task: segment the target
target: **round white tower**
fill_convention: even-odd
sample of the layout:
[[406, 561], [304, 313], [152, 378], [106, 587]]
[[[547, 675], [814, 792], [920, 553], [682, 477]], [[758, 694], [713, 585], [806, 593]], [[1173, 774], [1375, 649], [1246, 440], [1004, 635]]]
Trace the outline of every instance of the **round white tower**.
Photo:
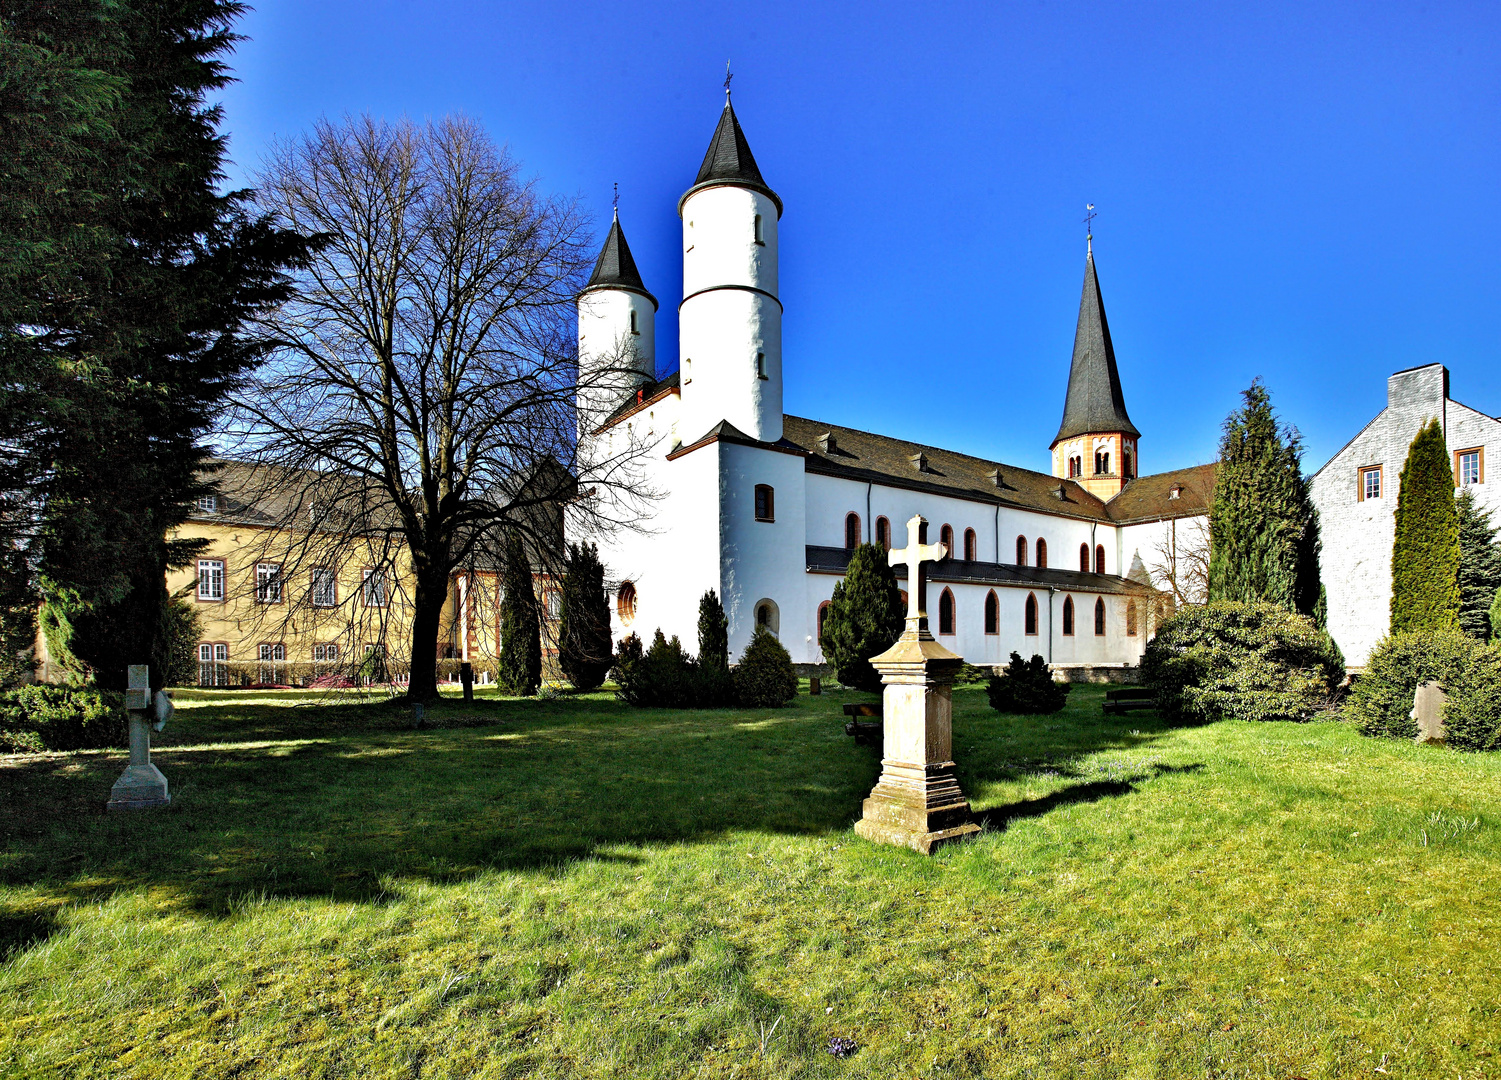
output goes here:
[[758, 441], [776, 442], [783, 434], [781, 303], [778, 298], [778, 223], [783, 202], [763, 180], [727, 95], [723, 113], [693, 186], [680, 198], [679, 213], [683, 222], [684, 298], [679, 308], [681, 404], [680, 437], [685, 444], [697, 440], [723, 420]]
[[581, 434], [595, 429], [642, 386], [655, 380], [654, 316], [659, 303], [644, 285], [619, 224], [617, 211], [589, 282], [578, 298], [579, 366], [578, 421]]

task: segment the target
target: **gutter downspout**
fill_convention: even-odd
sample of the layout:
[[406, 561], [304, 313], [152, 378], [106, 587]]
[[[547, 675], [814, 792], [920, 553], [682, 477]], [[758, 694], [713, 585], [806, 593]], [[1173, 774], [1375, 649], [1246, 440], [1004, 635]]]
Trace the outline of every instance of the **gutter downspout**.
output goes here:
[[995, 537], [995, 561], [998, 565], [1001, 561], [1000, 559], [999, 536], [999, 514], [1000, 506], [998, 502], [995, 508], [995, 523], [994, 527]]
[[866, 517], [867, 543], [873, 543], [873, 521], [871, 515], [871, 493], [872, 483], [868, 482], [867, 487], [867, 512]]
[[1055, 596], [1057, 589], [1052, 586], [1048, 586], [1049, 602], [1049, 617], [1048, 622], [1049, 626], [1047, 663], [1051, 668], [1053, 661], [1053, 636], [1054, 620], [1053, 613]]

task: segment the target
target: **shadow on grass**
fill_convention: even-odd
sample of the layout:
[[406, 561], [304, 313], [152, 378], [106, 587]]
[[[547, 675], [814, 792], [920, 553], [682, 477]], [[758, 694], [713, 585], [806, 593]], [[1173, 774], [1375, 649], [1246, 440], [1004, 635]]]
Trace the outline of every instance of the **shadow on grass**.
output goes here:
[[[313, 897], [377, 904], [399, 897], [403, 878], [452, 883], [497, 870], [552, 874], [579, 859], [637, 862], [641, 845], [707, 843], [731, 834], [819, 835], [849, 828], [879, 772], [879, 758], [844, 735], [840, 694], [800, 698], [784, 709], [702, 712], [640, 711], [602, 697], [553, 701], [484, 700], [434, 708], [431, 729], [411, 730], [400, 707], [380, 705], [293, 706], [224, 704], [182, 710], [153, 755], [172, 786], [172, 806], [143, 813], [105, 813], [102, 803], [125, 762], [122, 753], [84, 753], [13, 760], [0, 768], [0, 884], [34, 889], [30, 903], [98, 902], [147, 885], [198, 913], [223, 914], [244, 896]], [[1135, 747], [1162, 734], [1164, 724], [1133, 718], [1130, 731], [1097, 716], [1102, 693], [1078, 693], [1065, 712], [1045, 720], [999, 717], [989, 709], [981, 692], [956, 692], [955, 746], [964, 773], [993, 781], [1035, 764], [1066, 764], [1083, 753]], [[1067, 804], [1129, 793], [1144, 777], [1080, 784], [1039, 800], [983, 811], [980, 818], [990, 829]], [[55, 922], [0, 907], [0, 948], [29, 948], [52, 932]]]
[[1038, 817], [1065, 806], [1092, 803], [1133, 793], [1142, 783], [1164, 775], [1197, 773], [1204, 769], [1202, 762], [1183, 766], [1155, 765], [1143, 775], [1129, 780], [1099, 780], [1074, 784], [1037, 799], [1023, 800], [974, 813], [974, 819], [986, 832], [1002, 832], [1013, 822]]

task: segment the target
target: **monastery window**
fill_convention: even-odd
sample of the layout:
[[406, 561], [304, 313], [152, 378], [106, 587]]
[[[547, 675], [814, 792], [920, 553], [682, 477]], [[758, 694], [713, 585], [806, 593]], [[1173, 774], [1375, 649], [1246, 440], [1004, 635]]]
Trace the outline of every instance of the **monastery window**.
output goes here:
[[1138, 617], [1137, 602], [1128, 598], [1126, 605], [1126, 632], [1127, 636], [1136, 636], [1138, 631]]
[[1103, 545], [1097, 545], [1095, 551], [1095, 573], [1100, 574], [1106, 574], [1106, 569], [1105, 550]]
[[1361, 467], [1359, 472], [1358, 501], [1380, 498], [1382, 493], [1382, 465]]
[[205, 643], [198, 644], [199, 660], [198, 685], [206, 687], [228, 686], [228, 643]]
[[337, 590], [336, 577], [332, 569], [325, 567], [314, 567], [311, 572], [311, 604], [315, 607], [333, 607], [337, 605]]
[[759, 246], [765, 246], [765, 242], [762, 235], [762, 215], [756, 214], [753, 220], [753, 236], [755, 244]]
[[623, 624], [629, 625], [635, 619], [637, 603], [637, 589], [631, 581], [623, 581], [617, 591], [617, 613]]
[[755, 519], [760, 522], [774, 522], [774, 491], [770, 485], [755, 485], [754, 494], [754, 511]]
[[1074, 455], [1069, 457], [1068, 462], [1068, 478], [1079, 478], [1082, 474], [1082, 455]]
[[827, 615], [831, 605], [829, 601], [824, 601], [819, 606], [817, 610], [817, 638], [820, 648], [822, 648]]
[[217, 495], [210, 494], [199, 496], [195, 501], [195, 507], [198, 511], [206, 513], [216, 513], [218, 509], [218, 500]]
[[999, 604], [997, 595], [993, 589], [987, 593], [984, 608], [984, 632], [988, 635], [995, 635], [999, 633]]
[[1466, 487], [1483, 483], [1483, 448], [1455, 451], [1456, 487]]
[[1096, 636], [1105, 636], [1106, 612], [1103, 598], [1097, 598], [1094, 613], [1094, 632]]
[[561, 591], [553, 589], [548, 591], [545, 595], [545, 608], [548, 619], [559, 620], [562, 614], [562, 596]]
[[951, 590], [944, 588], [939, 599], [939, 635], [953, 635], [955, 631], [955, 601]]
[[852, 512], [846, 515], [845, 524], [845, 541], [844, 546], [847, 551], [852, 551], [859, 545], [861, 536], [860, 519], [858, 514]]
[[1039, 537], [1036, 542], [1036, 566], [1039, 568], [1047, 568], [1047, 547], [1045, 539]]
[[286, 660], [284, 643], [264, 643], [259, 646], [257, 681], [263, 684], [281, 684], [285, 682], [285, 669], [281, 666]]
[[363, 594], [365, 607], [371, 607], [382, 608], [387, 606], [389, 600], [386, 576], [383, 569], [366, 568], [363, 572]]
[[765, 356], [764, 352], [757, 352], [756, 366], [758, 378], [765, 380], [770, 378], [766, 371]]
[[1108, 475], [1110, 472], [1110, 453], [1107, 451], [1097, 451], [1095, 454], [1095, 466], [1094, 470], [1096, 475]]
[[1067, 636], [1073, 636], [1075, 631], [1075, 610], [1071, 596], [1066, 596], [1064, 602], [1062, 610], [1062, 635]]
[[890, 522], [886, 517], [882, 516], [877, 518], [875, 527], [876, 543], [881, 546], [883, 550], [889, 551], [891, 547], [890, 530]]
[[632, 308], [629, 314], [630, 330], [631, 334], [638, 336], [640, 333], [638, 325], [638, 312]]
[[944, 524], [940, 530], [940, 542], [944, 545], [951, 556], [956, 556], [956, 551], [954, 540], [954, 533], [952, 527], [948, 524]]
[[282, 565], [275, 563], [259, 563], [256, 568], [256, 601], [265, 604], [279, 604], [282, 600]]
[[967, 561], [976, 561], [978, 556], [977, 551], [977, 535], [974, 529], [970, 528], [965, 530], [964, 539], [964, 559]]
[[323, 643], [313, 645], [313, 662], [318, 663], [338, 663], [340, 656], [340, 646], [336, 643]]
[[1132, 475], [1132, 454], [1129, 447], [1123, 449], [1122, 470], [1122, 476], [1129, 479]]
[[1027, 562], [1028, 540], [1023, 536], [1018, 536], [1016, 542], [1016, 566], [1026, 566]]
[[1086, 542], [1080, 546], [1079, 556], [1080, 568], [1080, 572], [1088, 572], [1090, 568], [1090, 562], [1089, 549]]
[[1038, 607], [1035, 595], [1029, 594], [1026, 600], [1024, 610], [1024, 634], [1030, 636], [1036, 636], [1038, 632]]
[[200, 559], [197, 564], [198, 572], [197, 599], [201, 601], [223, 601], [225, 597], [225, 565], [223, 560]]
[[779, 633], [779, 612], [776, 603], [768, 598], [758, 601], [754, 608], [756, 626], [764, 628], [775, 636]]

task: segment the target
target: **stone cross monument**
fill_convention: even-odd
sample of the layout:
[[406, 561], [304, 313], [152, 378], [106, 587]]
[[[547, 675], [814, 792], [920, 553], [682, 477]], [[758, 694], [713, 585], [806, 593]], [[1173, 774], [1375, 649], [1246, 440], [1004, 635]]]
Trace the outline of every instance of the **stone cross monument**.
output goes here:
[[927, 855], [944, 844], [975, 836], [980, 828], [971, 820], [969, 804], [954, 776], [951, 729], [952, 710], [951, 687], [963, 660], [934, 640], [927, 627], [926, 600], [927, 563], [940, 561], [949, 554], [946, 545], [920, 543], [924, 520], [919, 514], [908, 521], [908, 547], [888, 552], [890, 564], [908, 566], [908, 611], [904, 633], [890, 649], [869, 661], [883, 676], [883, 756], [881, 777], [863, 804], [863, 817], [855, 826], [856, 833], [875, 842], [906, 846]]
[[[129, 712], [129, 765], [113, 786], [107, 805], [108, 810], [143, 809], [168, 805], [171, 800], [166, 779], [150, 760], [150, 730], [148, 712], [153, 704], [149, 683], [149, 674], [147, 665], [131, 665], [128, 669], [128, 688], [126, 694], [126, 705]], [[170, 705], [164, 695], [158, 692], [157, 711], [162, 724], [170, 713]]]

